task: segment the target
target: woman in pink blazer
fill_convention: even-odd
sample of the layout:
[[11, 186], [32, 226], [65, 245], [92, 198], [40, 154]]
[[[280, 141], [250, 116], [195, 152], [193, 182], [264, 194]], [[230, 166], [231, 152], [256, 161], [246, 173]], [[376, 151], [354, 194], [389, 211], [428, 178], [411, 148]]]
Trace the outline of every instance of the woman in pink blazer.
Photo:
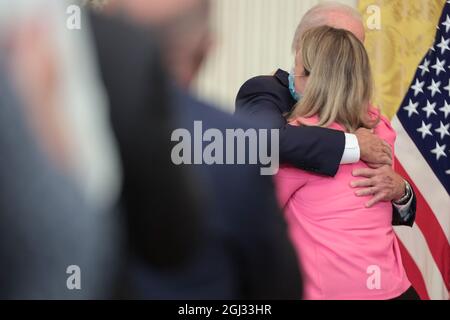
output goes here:
[[[365, 204], [369, 198], [355, 196], [355, 192], [351, 185], [353, 169], [368, 167], [361, 161], [354, 164], [342, 165], [334, 178], [327, 177], [303, 171], [290, 166], [282, 166], [275, 178], [278, 198], [287, 220], [291, 239], [295, 247], [303, 269], [306, 299], [393, 299], [413, 290], [404, 270], [397, 240], [392, 227], [392, 207], [390, 202], [381, 202], [369, 208]], [[288, 116], [290, 124], [297, 126], [321, 126], [352, 133], [360, 127], [372, 129], [393, 148], [396, 135], [389, 122], [378, 110], [370, 106], [372, 91], [372, 81], [369, 61], [363, 44], [353, 35], [347, 31], [324, 26], [307, 31], [301, 39], [301, 51], [296, 58], [296, 89], [303, 96]]]

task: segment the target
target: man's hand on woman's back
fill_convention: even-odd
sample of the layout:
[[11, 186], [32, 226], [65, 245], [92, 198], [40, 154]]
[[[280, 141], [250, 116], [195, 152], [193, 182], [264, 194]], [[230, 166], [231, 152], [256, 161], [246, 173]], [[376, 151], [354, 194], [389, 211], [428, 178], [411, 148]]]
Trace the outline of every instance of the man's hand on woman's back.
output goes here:
[[368, 164], [372, 168], [378, 168], [384, 165], [392, 166], [392, 152], [389, 144], [382, 139], [375, 135], [371, 130], [363, 128], [359, 128], [355, 133], [356, 137], [357, 137], [360, 150], [360, 159]]
[[402, 177], [393, 170], [391, 166], [386, 165], [376, 169], [365, 168], [363, 169], [357, 169], [353, 171], [353, 176], [357, 177], [361, 177], [364, 179], [352, 181], [351, 186], [359, 189], [355, 192], [356, 196], [374, 196], [366, 203], [366, 207], [370, 207], [381, 201], [395, 201], [403, 197], [406, 191], [406, 184]]

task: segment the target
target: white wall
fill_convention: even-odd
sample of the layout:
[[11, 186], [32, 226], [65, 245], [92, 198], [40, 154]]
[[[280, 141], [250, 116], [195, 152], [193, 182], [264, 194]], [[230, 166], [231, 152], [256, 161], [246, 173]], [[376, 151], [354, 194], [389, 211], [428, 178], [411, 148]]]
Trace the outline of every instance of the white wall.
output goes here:
[[[212, 22], [216, 43], [214, 48], [198, 78], [196, 90], [200, 96], [230, 112], [234, 111], [234, 100], [238, 90], [245, 81], [253, 76], [272, 73], [278, 68], [290, 69], [293, 64], [293, 56], [290, 49], [292, 40], [296, 27], [304, 13], [322, 0], [211, 0], [213, 4]], [[338, 1], [349, 5], [356, 6], [357, 0], [341, 0]]]

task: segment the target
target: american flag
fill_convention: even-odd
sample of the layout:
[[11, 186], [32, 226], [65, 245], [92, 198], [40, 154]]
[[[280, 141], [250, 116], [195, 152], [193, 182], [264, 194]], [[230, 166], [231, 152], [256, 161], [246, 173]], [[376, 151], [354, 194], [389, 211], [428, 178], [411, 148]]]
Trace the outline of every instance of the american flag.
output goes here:
[[396, 170], [412, 183], [418, 199], [416, 222], [411, 230], [404, 227], [396, 227], [396, 233], [401, 243], [403, 260], [409, 279], [423, 299], [449, 299], [450, 277], [450, 135], [450, 1], [446, 1], [438, 26], [434, 43], [419, 65], [409, 90], [392, 122], [398, 134], [396, 145]]

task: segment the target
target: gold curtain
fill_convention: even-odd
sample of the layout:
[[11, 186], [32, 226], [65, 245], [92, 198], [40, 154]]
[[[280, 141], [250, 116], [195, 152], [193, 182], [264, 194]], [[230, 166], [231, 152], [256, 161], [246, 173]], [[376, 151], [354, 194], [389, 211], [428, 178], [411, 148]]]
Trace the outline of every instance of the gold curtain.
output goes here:
[[369, 9], [374, 5], [380, 9], [380, 30], [374, 29], [370, 30], [365, 22], [366, 32], [366, 47], [371, 61], [375, 86], [375, 94], [373, 102], [382, 109], [383, 113], [391, 118], [397, 111], [408, 89], [420, 62], [433, 43], [437, 24], [441, 15], [445, 0], [359, 0], [359, 10], [363, 15], [366, 22], [374, 12]]

